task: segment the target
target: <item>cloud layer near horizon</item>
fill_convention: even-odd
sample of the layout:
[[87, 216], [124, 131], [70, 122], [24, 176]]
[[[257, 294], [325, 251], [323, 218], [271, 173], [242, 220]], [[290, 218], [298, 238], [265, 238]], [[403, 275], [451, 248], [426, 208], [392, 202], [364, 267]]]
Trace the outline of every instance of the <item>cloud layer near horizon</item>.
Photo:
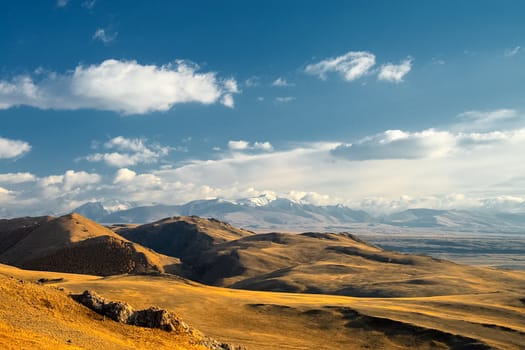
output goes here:
[[97, 65], [79, 65], [71, 72], [61, 74], [53, 72], [37, 74], [33, 77], [29, 75], [17, 76], [10, 80], [0, 80], [0, 110], [22, 105], [26, 105], [42, 109], [57, 109], [72, 110], [85, 108], [114, 111], [125, 114], [142, 114], [158, 111], [167, 111], [177, 104], [184, 103], [192, 103], [211, 104], [219, 102], [228, 107], [234, 107], [233, 94], [239, 92], [236, 81], [231, 78], [226, 79], [218, 78], [215, 72], [200, 73], [198, 66], [189, 62], [181, 61], [160, 66], [152, 65], [143, 65], [135, 61], [108, 59]]
[[[519, 111], [507, 109], [490, 111], [469, 111], [458, 115], [458, 123], [445, 128], [416, 131], [388, 130], [349, 143], [325, 142], [284, 145], [276, 148], [268, 142], [233, 140], [227, 143], [225, 150], [207, 159], [188, 159], [176, 165], [158, 165], [154, 162], [146, 162], [144, 154], [153, 159], [170, 147], [152, 144], [141, 138], [116, 137], [108, 140], [101, 147], [108, 150], [107, 154], [118, 153], [134, 162], [112, 162], [109, 157], [99, 156], [106, 170], [89, 172], [69, 170], [61, 174], [39, 177], [28, 172], [0, 174], [2, 213], [34, 214], [46, 209], [63, 213], [87, 201], [96, 200], [122, 199], [143, 204], [159, 203], [172, 204], [198, 199], [221, 197], [232, 199], [267, 194], [297, 199], [314, 204], [342, 204], [375, 212], [386, 212], [416, 207], [445, 208], [484, 208], [494, 210], [525, 210], [525, 163], [521, 160], [525, 150], [525, 123]], [[502, 120], [513, 121], [506, 129], [498, 129]]]

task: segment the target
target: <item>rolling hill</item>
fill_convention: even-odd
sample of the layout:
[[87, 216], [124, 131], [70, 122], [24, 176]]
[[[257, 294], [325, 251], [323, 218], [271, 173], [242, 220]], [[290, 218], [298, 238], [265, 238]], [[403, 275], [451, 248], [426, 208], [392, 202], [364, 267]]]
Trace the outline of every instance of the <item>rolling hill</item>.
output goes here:
[[[525, 312], [525, 272], [471, 267], [429, 257], [391, 252], [369, 244], [348, 233], [253, 233], [216, 220], [193, 217], [172, 217], [144, 225], [117, 225], [114, 232], [76, 214], [60, 217], [24, 218], [0, 221], [1, 260], [20, 266], [45, 270], [82, 272], [86, 274], [24, 270], [0, 264], [0, 344], [9, 350], [22, 347], [95, 349], [104, 348], [198, 348], [196, 339], [167, 335], [165, 331], [135, 327], [106, 320], [73, 302], [66, 294], [92, 290], [104, 298], [129, 303], [136, 309], [147, 309], [153, 304], [177, 314], [199, 329], [222, 342], [246, 345], [250, 349], [513, 349], [523, 349], [525, 330], [523, 319]], [[181, 276], [166, 274], [166, 262], [172, 262]], [[126, 247], [135, 254], [121, 253], [121, 245]], [[103, 267], [105, 277], [92, 276]], [[116, 247], [107, 243], [113, 240], [120, 242]], [[132, 240], [159, 251], [150, 250]], [[65, 288], [65, 293], [52, 287]]]
[[112, 231], [77, 214], [70, 214], [56, 218], [50, 217], [24, 218], [9, 220], [0, 220], [0, 262], [10, 265], [33, 269], [93, 274], [98, 275], [111, 275], [123, 273], [172, 272], [178, 272], [180, 263], [178, 259], [162, 255], [129, 241]]
[[396, 253], [371, 245], [348, 233], [274, 233], [258, 234], [238, 229], [214, 219], [206, 219], [194, 217], [174, 217], [150, 224], [121, 228], [118, 232], [125, 237], [166, 255], [181, 259], [183, 276], [207, 284], [225, 287], [255, 290], [332, 294], [354, 296], [383, 297], [406, 297], [446, 295], [496, 291], [504, 287], [516, 289], [525, 288], [525, 283], [509, 271], [461, 265], [425, 256]]
[[[249, 291], [206, 286], [174, 276], [162, 275], [124, 275], [102, 278], [93, 276], [22, 270], [0, 264], [0, 275], [13, 276], [17, 287], [9, 292], [14, 294], [21, 284], [46, 279], [50, 281], [47, 289], [54, 294], [58, 293], [52, 286], [63, 288], [76, 294], [88, 289], [96, 291], [105, 298], [127, 302], [138, 308], [145, 308], [153, 304], [175, 312], [188, 322], [206, 334], [227, 343], [242, 344], [251, 350], [290, 349], [395, 349], [483, 350], [494, 349], [521, 350], [525, 341], [525, 327], [523, 321], [525, 306], [523, 290], [511, 290], [507, 288], [495, 292], [433, 297], [392, 298], [361, 298], [326, 295]], [[8, 296], [0, 306], [0, 322], [11, 326], [5, 330], [7, 344], [26, 344], [30, 341], [44, 342], [51, 338], [51, 345], [70, 339], [80, 348], [93, 349], [107, 348], [108, 341], [113, 341], [118, 345], [110, 348], [167, 348], [176, 341], [164, 332], [122, 325], [103, 320], [95, 315], [96, 322], [88, 322], [75, 314], [90, 312], [64, 299], [64, 293], [57, 305], [45, 295], [38, 294], [31, 298], [18, 296], [27, 294], [23, 287], [16, 297], [25, 301], [13, 302], [13, 297]], [[40, 337], [28, 339], [26, 331], [31, 331]], [[72, 330], [63, 328], [63, 318], [67, 321]], [[517, 272], [515, 278], [525, 278], [525, 274]], [[24, 317], [24, 312], [31, 312], [32, 318]], [[47, 308], [46, 297], [54, 308]], [[89, 343], [95, 333], [98, 338]]]
[[[24, 279], [13, 278], [21, 272], [27, 277], [27, 272], [3, 265], [0, 265], [0, 342], [0, 347], [7, 350], [30, 349], [151, 349], [165, 349], [184, 350], [227, 349], [219, 346], [221, 343], [204, 336], [198, 331], [191, 328], [187, 331], [178, 329], [170, 332], [159, 329], [138, 327], [116, 322], [102, 316], [74, 301], [63, 289], [28, 281]], [[50, 281], [56, 281], [61, 279], [51, 278]]]

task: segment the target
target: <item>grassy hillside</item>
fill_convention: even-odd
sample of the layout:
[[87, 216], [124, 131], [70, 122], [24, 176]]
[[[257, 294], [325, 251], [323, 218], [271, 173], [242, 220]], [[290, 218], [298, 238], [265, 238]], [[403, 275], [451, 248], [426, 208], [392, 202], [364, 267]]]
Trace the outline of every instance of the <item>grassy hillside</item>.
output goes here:
[[180, 261], [175, 258], [164, 256], [127, 240], [114, 232], [100, 225], [77, 214], [70, 214], [56, 218], [49, 217], [37, 218], [26, 218], [0, 221], [0, 240], [4, 243], [0, 252], [0, 262], [16, 266], [33, 269], [106, 275], [134, 272], [134, 273], [153, 272], [178, 272]]
[[157, 329], [151, 329], [125, 325], [106, 319], [72, 300], [66, 293], [53, 287], [41, 285], [11, 277], [11, 271], [15, 269], [0, 267], [0, 340], [0, 348], [8, 350], [29, 349], [124, 349], [128, 350], [135, 349], [206, 349], [200, 345], [193, 345], [201, 339], [190, 335], [170, 333]]
[[[204, 332], [222, 341], [242, 344], [251, 349], [487, 349], [522, 349], [525, 342], [525, 326], [523, 319], [525, 310], [523, 290], [434, 297], [400, 298], [362, 298], [309, 294], [282, 293], [236, 290], [206, 286], [173, 276], [117, 276], [105, 278], [90, 276], [20, 270], [0, 265], [0, 273], [30, 280], [45, 278], [64, 278], [53, 284], [77, 292], [90, 288], [111, 299], [127, 301], [138, 308], [147, 307], [154, 301], [155, 305], [175, 311], [191, 324]], [[525, 274], [516, 273], [515, 278], [525, 280]]]
[[384, 250], [369, 244], [348, 233], [304, 233], [300, 234], [278, 233], [255, 234], [234, 228], [218, 221], [192, 217], [177, 217], [142, 226], [127, 228], [118, 231], [128, 238], [165, 254], [181, 258], [183, 273], [185, 277], [207, 284], [241, 289], [329, 294], [372, 297], [407, 297], [464, 294], [497, 291], [501, 288], [525, 289], [525, 284], [508, 271], [460, 265], [448, 261], [435, 259], [426, 256], [403, 254]]

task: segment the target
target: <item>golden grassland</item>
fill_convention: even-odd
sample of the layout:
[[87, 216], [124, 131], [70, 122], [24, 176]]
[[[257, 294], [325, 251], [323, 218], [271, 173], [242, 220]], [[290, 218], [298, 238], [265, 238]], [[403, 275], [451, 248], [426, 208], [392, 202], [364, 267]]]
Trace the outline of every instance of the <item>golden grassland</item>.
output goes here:
[[19, 277], [30, 277], [32, 272], [26, 272], [21, 275], [14, 268], [2, 266], [0, 274], [0, 349], [134, 349], [138, 348], [173, 349], [205, 349], [190, 343], [197, 341], [189, 335], [177, 335], [156, 329], [150, 329], [120, 324], [111, 320], [106, 320], [101, 316], [82, 306], [73, 301], [67, 294], [55, 287], [45, 286], [19, 279]]
[[[406, 298], [366, 298], [313, 294], [282, 293], [238, 290], [207, 286], [173, 276], [122, 275], [102, 278], [94, 276], [23, 270], [0, 264], [0, 275], [11, 276], [16, 279], [2, 278], [10, 283], [2, 283], [3, 302], [0, 307], [0, 344], [5, 348], [62, 348], [115, 348], [191, 348], [188, 339], [180, 339], [166, 332], [123, 325], [108, 321], [76, 304], [55, 286], [75, 293], [91, 289], [112, 300], [126, 301], [138, 309], [154, 305], [174, 311], [190, 324], [208, 335], [225, 342], [245, 345], [249, 349], [435, 349], [470, 348], [525, 349], [525, 291], [505, 287], [504, 282], [499, 289], [495, 284], [480, 293]], [[19, 282], [18, 279], [35, 281], [41, 278], [64, 279], [46, 286]], [[508, 271], [515, 279], [525, 281], [525, 273]]]

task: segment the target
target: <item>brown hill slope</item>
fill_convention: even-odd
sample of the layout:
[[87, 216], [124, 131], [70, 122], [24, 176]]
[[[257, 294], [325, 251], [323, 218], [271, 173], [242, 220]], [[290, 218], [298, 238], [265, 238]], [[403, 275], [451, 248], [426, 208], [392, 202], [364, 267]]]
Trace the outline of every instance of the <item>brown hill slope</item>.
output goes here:
[[348, 233], [310, 233], [296, 234], [278, 233], [256, 234], [227, 227], [226, 233], [222, 230], [225, 224], [212, 220], [196, 218], [178, 217], [119, 231], [126, 237], [165, 254], [178, 257], [182, 260], [184, 276], [206, 284], [243, 289], [258, 290], [334, 294], [354, 296], [387, 297], [404, 297], [460, 294], [495, 291], [503, 287], [525, 288], [523, 281], [517, 280], [507, 271], [461, 265], [424, 256], [404, 254], [386, 251], [366, 243]]
[[156, 222], [135, 227], [116, 227], [118, 233], [130, 240], [148, 247], [160, 253], [179, 258], [184, 262], [183, 267], [187, 269], [186, 275], [192, 275], [191, 270], [203, 253], [220, 244], [253, 235], [251, 231], [236, 228], [226, 223], [213, 219], [206, 219], [194, 216], [188, 217], [182, 216], [180, 217], [172, 217], [160, 220]]
[[54, 219], [53, 217], [47, 216], [41, 217], [26, 217], [11, 219], [0, 219], [0, 254], [1, 254], [10, 249], [14, 245], [25, 237], [41, 225]]
[[14, 271], [13, 267], [0, 270], [0, 339], [0, 348], [5, 349], [112, 349], [203, 349], [209, 348], [198, 344], [204, 339], [199, 332], [168, 332], [158, 329], [143, 328], [122, 324], [101, 316], [74, 301], [64, 292], [53, 287], [41, 285], [5, 275], [9, 271]]
[[129, 239], [140, 244], [147, 243], [148, 246], [157, 251], [164, 254], [185, 258], [209, 249], [215, 245], [252, 235], [253, 232], [234, 227], [226, 223], [213, 219], [207, 219], [194, 216], [181, 216], [179, 217], [170, 217], [151, 223], [129, 228], [125, 226], [117, 227], [116, 232]]
[[233, 268], [241, 274], [230, 274], [228, 278], [208, 280], [209, 272], [203, 275], [203, 281], [228, 287], [257, 290], [318, 293], [374, 297], [406, 297], [446, 295], [496, 291], [505, 288], [525, 288], [524, 281], [516, 278], [511, 272], [487, 268], [471, 267], [429, 257], [392, 252], [368, 245], [348, 234], [328, 234], [307, 233], [298, 235], [290, 234], [280, 234], [258, 235], [219, 245], [201, 257], [202, 271], [212, 270], [216, 262], [227, 255], [239, 265]]
[[[175, 311], [185, 320], [206, 333], [223, 341], [245, 345], [250, 349], [320, 349], [324, 350], [343, 349], [469, 349], [474, 350], [499, 349], [520, 350], [525, 342], [525, 325], [523, 321], [525, 307], [523, 290], [502, 290], [490, 293], [478, 293], [466, 295], [408, 298], [360, 298], [328, 295], [264, 292], [227, 289], [202, 285], [173, 276], [122, 275], [104, 278], [90, 276], [22, 270], [0, 265], [0, 272], [20, 278], [32, 280], [63, 278], [55, 284], [79, 293], [86, 289], [95, 290], [106, 298], [128, 302], [138, 308], [148, 307], [153, 301], [158, 306]], [[525, 279], [525, 273], [514, 272], [516, 279]]]
[[42, 218], [30, 218], [7, 220], [3, 220], [0, 226], [0, 237], [6, 237], [9, 243], [3, 245], [0, 254], [0, 262], [20, 267], [43, 270], [84, 273], [102, 275], [109, 275], [127, 273], [162, 272], [167, 271], [176, 273], [179, 269], [179, 259], [164, 256], [127, 240], [110, 230], [75, 213], [55, 218], [48, 217]]

